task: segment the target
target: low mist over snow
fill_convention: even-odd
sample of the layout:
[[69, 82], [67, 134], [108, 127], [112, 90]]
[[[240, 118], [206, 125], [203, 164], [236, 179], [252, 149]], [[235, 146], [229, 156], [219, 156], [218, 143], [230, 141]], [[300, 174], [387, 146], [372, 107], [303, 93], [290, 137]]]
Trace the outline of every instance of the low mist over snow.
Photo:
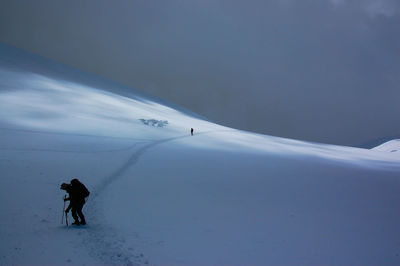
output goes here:
[[[211, 123], [187, 110], [140, 94], [124, 93], [124, 87], [32, 55], [2, 44], [0, 50], [0, 203], [0, 265], [200, 265], [398, 265], [400, 261], [400, 161], [398, 139], [370, 150], [306, 142], [250, 133]], [[58, 188], [62, 182], [68, 182], [77, 177], [92, 191], [84, 210], [88, 225], [79, 227], [61, 225], [64, 192]]]

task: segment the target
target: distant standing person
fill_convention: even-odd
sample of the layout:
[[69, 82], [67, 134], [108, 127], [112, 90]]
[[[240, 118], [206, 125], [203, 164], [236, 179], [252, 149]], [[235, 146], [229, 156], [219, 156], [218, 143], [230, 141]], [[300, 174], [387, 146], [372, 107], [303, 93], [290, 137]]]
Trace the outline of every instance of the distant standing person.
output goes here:
[[192, 127], [191, 130], [191, 135], [193, 136], [194, 129]]
[[[71, 180], [70, 184], [63, 183], [61, 186], [61, 189], [66, 191], [70, 196], [63, 201], [70, 201], [70, 205], [68, 207], [65, 211], [66, 215], [71, 209], [72, 216], [74, 219], [73, 225], [85, 225], [86, 223], [85, 218], [82, 212], [82, 209], [86, 201], [86, 199], [90, 193], [86, 187], [76, 178]], [[78, 218], [79, 215], [80, 221]]]

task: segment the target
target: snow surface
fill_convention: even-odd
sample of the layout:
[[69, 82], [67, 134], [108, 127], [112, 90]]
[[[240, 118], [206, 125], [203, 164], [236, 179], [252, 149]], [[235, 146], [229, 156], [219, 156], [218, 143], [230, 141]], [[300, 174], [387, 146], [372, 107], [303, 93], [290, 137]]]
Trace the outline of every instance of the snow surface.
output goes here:
[[[397, 140], [370, 150], [306, 142], [245, 132], [213, 124], [190, 112], [140, 94], [114, 93], [125, 89], [121, 86], [108, 82], [5, 45], [0, 45], [0, 213], [0, 265], [400, 265], [400, 159]], [[61, 225], [64, 192], [59, 189], [60, 184], [79, 177], [92, 193], [84, 209], [88, 225], [81, 227]], [[190, 128], [194, 128], [194, 136], [190, 136]]]
[[385, 152], [395, 153], [399, 154], [400, 152], [400, 139], [396, 139], [384, 143], [374, 148], [373, 149], [373, 150]]

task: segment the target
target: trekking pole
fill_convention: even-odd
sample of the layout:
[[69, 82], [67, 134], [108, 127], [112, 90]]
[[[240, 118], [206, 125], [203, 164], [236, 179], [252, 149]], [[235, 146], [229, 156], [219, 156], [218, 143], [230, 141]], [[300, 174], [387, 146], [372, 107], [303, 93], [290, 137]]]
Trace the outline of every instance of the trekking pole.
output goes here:
[[62, 218], [61, 224], [63, 224], [65, 211], [65, 204], [66, 194], [64, 197], [64, 204]]
[[68, 214], [66, 214], [66, 224], [68, 228]]

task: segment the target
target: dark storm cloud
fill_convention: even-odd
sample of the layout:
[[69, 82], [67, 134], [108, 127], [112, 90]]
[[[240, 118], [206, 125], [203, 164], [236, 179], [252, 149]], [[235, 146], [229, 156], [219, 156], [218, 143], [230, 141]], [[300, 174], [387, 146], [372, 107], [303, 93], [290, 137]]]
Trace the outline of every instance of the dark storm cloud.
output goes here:
[[185, 106], [217, 122], [234, 127], [273, 135], [331, 143], [354, 145], [378, 138], [400, 134], [399, 104], [400, 94], [400, 31], [399, 0], [371, 0], [355, 1], [337, 0], [212, 1], [104, 1], [3, 1], [0, 5], [0, 40], [34, 52], [123, 83]]

